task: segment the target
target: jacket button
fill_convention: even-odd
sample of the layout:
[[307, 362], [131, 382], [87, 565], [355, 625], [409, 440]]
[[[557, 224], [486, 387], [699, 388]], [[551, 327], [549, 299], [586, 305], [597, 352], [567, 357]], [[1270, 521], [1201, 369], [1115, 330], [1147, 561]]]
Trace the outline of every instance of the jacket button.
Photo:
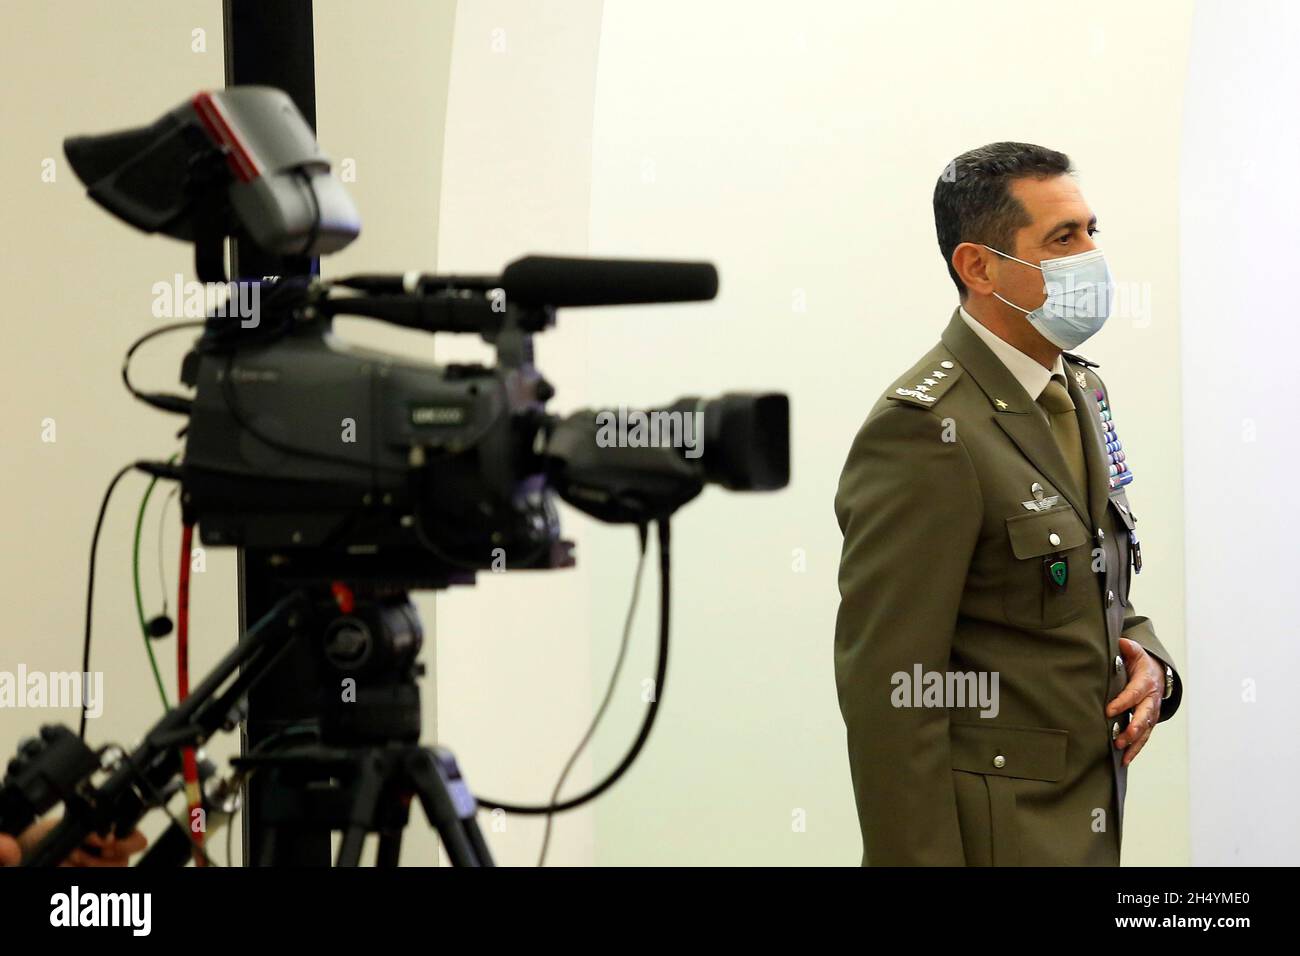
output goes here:
[[1098, 528], [1096, 534], [1097, 540], [1101, 541], [1105, 539], [1105, 534], [1104, 529]]
[[1061, 540], [1059, 534], [1051, 532], [1048, 537], [1049, 543], [1054, 546], [1060, 546]]
[[1116, 740], [1120, 733], [1120, 726], [1118, 720], [1112, 724], [1111, 732], [1111, 736], [1112, 740]]
[[1006, 758], [1000, 754], [994, 757], [993, 762], [993, 766], [1000, 769], [1004, 767], [1006, 763]]
[[1124, 665], [1122, 657], [1117, 655], [1114, 659], [1114, 667], [1116, 675], [1124, 673]]
[[1113, 590], [1107, 590], [1106, 605], [1108, 608], [1112, 606], [1115, 598]]

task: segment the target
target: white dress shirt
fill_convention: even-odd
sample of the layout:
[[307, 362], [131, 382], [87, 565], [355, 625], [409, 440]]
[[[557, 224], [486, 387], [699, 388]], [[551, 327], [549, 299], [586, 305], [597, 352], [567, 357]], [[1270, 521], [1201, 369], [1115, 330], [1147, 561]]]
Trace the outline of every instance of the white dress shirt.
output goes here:
[[1064, 366], [1059, 353], [1052, 370], [1045, 368], [1035, 359], [1022, 352], [996, 335], [968, 313], [964, 308], [959, 306], [960, 315], [973, 332], [983, 341], [1004, 364], [1031, 399], [1037, 401], [1053, 376], [1059, 376], [1066, 383]]

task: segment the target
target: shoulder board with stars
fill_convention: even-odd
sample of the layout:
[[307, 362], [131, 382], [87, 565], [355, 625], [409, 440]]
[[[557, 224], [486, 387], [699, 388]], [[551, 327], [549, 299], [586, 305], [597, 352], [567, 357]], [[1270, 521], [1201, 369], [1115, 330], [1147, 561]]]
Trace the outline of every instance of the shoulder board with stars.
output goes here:
[[933, 357], [933, 361], [927, 361], [917, 366], [907, 375], [895, 382], [884, 396], [888, 399], [926, 408], [934, 406], [962, 374], [962, 370], [951, 358]]

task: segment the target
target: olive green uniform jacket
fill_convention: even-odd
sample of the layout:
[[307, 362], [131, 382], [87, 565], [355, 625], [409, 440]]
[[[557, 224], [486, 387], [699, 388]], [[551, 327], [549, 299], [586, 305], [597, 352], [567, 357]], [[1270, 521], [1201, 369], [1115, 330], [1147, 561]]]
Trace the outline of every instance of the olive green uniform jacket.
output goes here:
[[[1042, 411], [1003, 364], [955, 313], [939, 344], [880, 397], [853, 442], [834, 503], [844, 539], [835, 643], [835, 671], [864, 846], [864, 865], [1118, 865], [1126, 774], [1112, 740], [1129, 720], [1107, 718], [1104, 708], [1128, 682], [1117, 639], [1127, 637], [1173, 668], [1148, 619], [1137, 614], [1130, 595], [1136, 520], [1125, 487], [1111, 487], [1098, 392], [1109, 400], [1092, 364], [1068, 353], [1062, 358], [1079, 421], [1088, 475], [1086, 494], [1076, 490]], [[976, 704], [968, 681], [966, 698], [911, 694], [928, 674], [948, 674], [997, 676], [997, 709]], [[1161, 722], [1176, 713], [1182, 684], [1175, 673], [1173, 695], [1162, 704]]]

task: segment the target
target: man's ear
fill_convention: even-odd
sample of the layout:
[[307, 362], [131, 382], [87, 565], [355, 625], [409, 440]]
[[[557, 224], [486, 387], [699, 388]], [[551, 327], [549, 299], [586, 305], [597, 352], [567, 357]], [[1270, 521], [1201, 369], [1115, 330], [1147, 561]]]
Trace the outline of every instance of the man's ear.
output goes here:
[[971, 242], [962, 242], [954, 250], [952, 256], [952, 264], [960, 279], [969, 291], [985, 296], [990, 295], [994, 287], [994, 283], [990, 273], [990, 265], [994, 255], [982, 246]]

